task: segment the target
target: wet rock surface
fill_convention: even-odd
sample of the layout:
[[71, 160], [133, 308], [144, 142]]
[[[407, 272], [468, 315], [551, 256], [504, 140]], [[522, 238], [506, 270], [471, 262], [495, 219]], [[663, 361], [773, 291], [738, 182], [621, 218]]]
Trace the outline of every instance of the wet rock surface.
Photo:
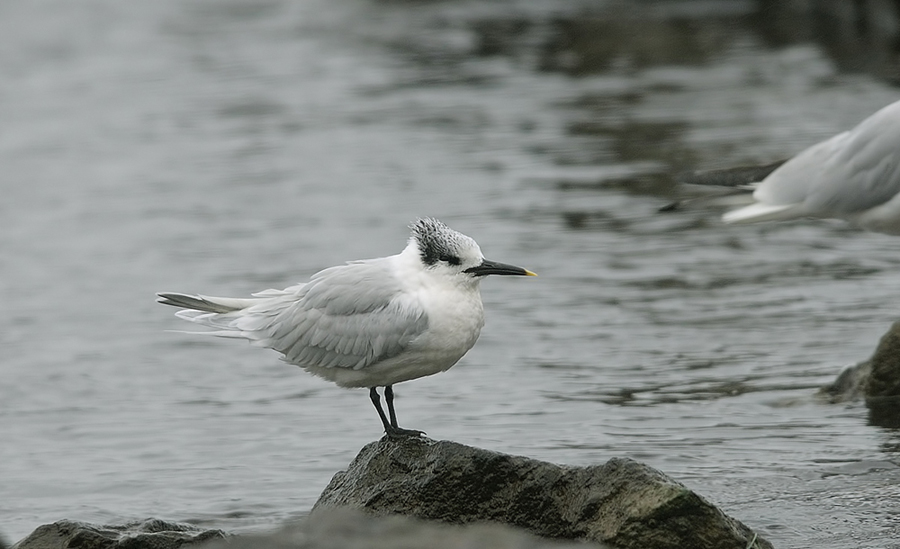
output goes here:
[[898, 321], [882, 336], [874, 353], [870, 359], [845, 369], [832, 384], [822, 388], [820, 393], [833, 403], [864, 399], [869, 410], [869, 424], [892, 428], [900, 427], [900, 321]]
[[496, 453], [451, 442], [412, 438], [394, 440], [385, 438], [364, 447], [346, 471], [336, 474], [314, 507], [314, 512], [331, 507], [352, 507], [379, 515], [398, 514], [459, 524], [490, 521], [514, 525], [542, 537], [572, 539], [606, 543], [622, 548], [744, 548], [753, 542], [757, 548], [772, 547], [741, 523], [727, 516], [700, 496], [656, 470], [629, 459], [615, 458], [602, 465], [585, 467], [566, 467], [527, 458]]
[[869, 361], [871, 365], [871, 370], [865, 388], [865, 396], [869, 399], [883, 397], [895, 397], [900, 396], [900, 322], [895, 322], [888, 331], [881, 338], [875, 352]]
[[[892, 428], [900, 428], [900, 322], [895, 322], [888, 331], [882, 337], [875, 352], [869, 361], [869, 374], [864, 386], [866, 404], [869, 410], [869, 424]], [[862, 365], [863, 373], [866, 365]]]
[[156, 519], [149, 519], [145, 521], [129, 523], [122, 525], [96, 525], [75, 521], [63, 520], [37, 528], [34, 532], [14, 545], [11, 549], [57, 549], [68, 548], [91, 549], [176, 549], [182, 547], [194, 546], [213, 539], [225, 538], [225, 533], [220, 530], [203, 529], [187, 524], [168, 522]]
[[121, 525], [97, 525], [65, 520], [41, 526], [11, 549], [171, 549], [190, 546], [218, 549], [268, 548], [319, 549], [387, 548], [470, 549], [563, 549], [579, 547], [662, 549], [667, 548], [772, 548], [770, 544], [687, 488], [658, 471], [631, 459], [615, 458], [600, 466], [570, 467], [488, 451], [451, 442], [420, 438], [384, 439], [365, 445], [346, 471], [336, 474], [307, 518], [270, 533], [228, 536], [222, 531], [153, 519]]
[[871, 371], [872, 364], [870, 359], [852, 366], [845, 368], [837, 377], [834, 382], [824, 387], [820, 391], [820, 395], [827, 399], [830, 403], [838, 403], [858, 400], [864, 397]]

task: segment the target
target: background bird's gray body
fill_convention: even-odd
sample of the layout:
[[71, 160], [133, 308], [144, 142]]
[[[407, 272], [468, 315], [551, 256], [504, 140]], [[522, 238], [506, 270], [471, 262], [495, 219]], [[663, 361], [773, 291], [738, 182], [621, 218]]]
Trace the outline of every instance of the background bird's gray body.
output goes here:
[[900, 100], [881, 109], [851, 130], [838, 134], [803, 151], [780, 166], [761, 182], [754, 192], [755, 204], [725, 214], [724, 220], [732, 223], [796, 218], [801, 217], [841, 218], [855, 223], [868, 230], [900, 235], [900, 128]]

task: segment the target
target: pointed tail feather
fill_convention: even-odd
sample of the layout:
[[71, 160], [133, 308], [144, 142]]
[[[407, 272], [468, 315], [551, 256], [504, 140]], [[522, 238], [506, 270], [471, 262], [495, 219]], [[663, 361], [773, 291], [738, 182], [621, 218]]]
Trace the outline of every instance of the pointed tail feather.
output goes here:
[[722, 217], [723, 221], [728, 224], [783, 220], [792, 219], [799, 217], [797, 210], [798, 204], [774, 205], [759, 203], [755, 203], [745, 207], [725, 213]]
[[787, 160], [782, 160], [763, 166], [743, 166], [721, 169], [702, 171], [684, 172], [676, 175], [675, 179], [680, 184], [711, 188], [728, 189], [728, 193], [690, 198], [683, 198], [667, 204], [659, 208], [657, 212], [669, 212], [679, 210], [689, 205], [718, 205], [724, 198], [729, 199], [734, 196], [746, 196], [748, 203], [751, 199], [750, 195], [758, 185], [762, 181], [776, 169], [782, 165]]
[[212, 297], [199, 295], [194, 296], [180, 293], [161, 292], [157, 294], [159, 303], [187, 309], [209, 313], [217, 313], [222, 314], [244, 309], [258, 300], [251, 299]]

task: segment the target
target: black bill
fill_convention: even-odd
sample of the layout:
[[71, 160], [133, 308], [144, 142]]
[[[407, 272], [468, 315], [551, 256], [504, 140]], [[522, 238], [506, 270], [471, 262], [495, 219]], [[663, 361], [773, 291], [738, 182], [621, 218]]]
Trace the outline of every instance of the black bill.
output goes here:
[[497, 275], [537, 276], [536, 274], [526, 269], [520, 267], [484, 259], [481, 264], [465, 270], [464, 272], [478, 276]]

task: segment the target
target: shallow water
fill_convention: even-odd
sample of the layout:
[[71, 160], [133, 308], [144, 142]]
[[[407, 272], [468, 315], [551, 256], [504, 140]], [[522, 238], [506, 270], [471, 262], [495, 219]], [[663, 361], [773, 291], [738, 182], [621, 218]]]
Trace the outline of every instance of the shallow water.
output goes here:
[[483, 3], [165, 0], [151, 3], [18, 1], [0, 3], [0, 121], [2, 296], [7, 312], [0, 321], [0, 531], [11, 541], [60, 518], [110, 523], [153, 516], [240, 531], [267, 528], [308, 511], [325, 485], [381, 428], [364, 391], [343, 391], [244, 344], [168, 333], [185, 327], [152, 298], [161, 289], [235, 296], [295, 283], [324, 267], [352, 259], [396, 253], [404, 246], [410, 219], [431, 214], [477, 239], [488, 257], [534, 269], [540, 278], [489, 280], [482, 284], [488, 322], [477, 345], [452, 371], [397, 386], [400, 421], [437, 438], [568, 464], [591, 464], [624, 455], [648, 463], [679, 479], [780, 547], [887, 547], [899, 534], [894, 518], [899, 509], [898, 431], [869, 425], [862, 404], [827, 405], [813, 395], [845, 366], [868, 357], [899, 311], [898, 240], [829, 222], [724, 227], [715, 208], [656, 214], [673, 195], [671, 175], [681, 170], [773, 161], [854, 124], [898, 96], [897, 91], [861, 75], [843, 75], [813, 46], [766, 47], [746, 18], [748, 3], [670, 3], [637, 20], [626, 10], [612, 19], [585, 17], [579, 4], [539, 0]]

